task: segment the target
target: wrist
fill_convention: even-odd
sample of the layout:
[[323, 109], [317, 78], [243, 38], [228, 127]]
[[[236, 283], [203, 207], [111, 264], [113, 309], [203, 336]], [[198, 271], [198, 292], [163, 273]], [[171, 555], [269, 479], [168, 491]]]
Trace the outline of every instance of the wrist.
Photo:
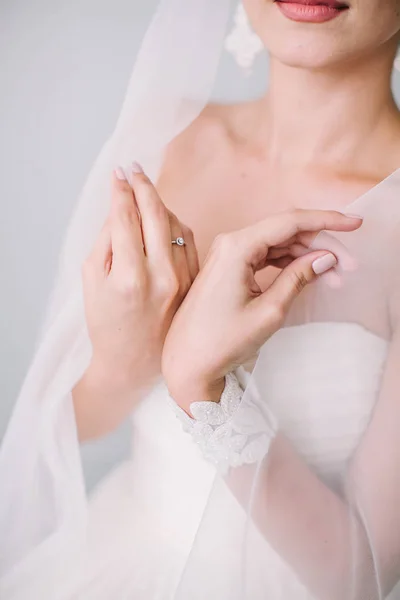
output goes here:
[[225, 377], [213, 380], [209, 379], [200, 379], [193, 378], [189, 380], [182, 381], [173, 385], [167, 382], [169, 393], [176, 403], [184, 410], [189, 413], [190, 411], [190, 405], [195, 402], [200, 402], [205, 401], [218, 403], [219, 402], [225, 387]]
[[105, 362], [97, 357], [93, 356], [91, 361], [84, 375], [84, 379], [89, 387], [96, 390], [103, 395], [107, 395], [111, 394], [121, 397], [132, 393], [134, 387], [140, 387], [139, 382], [136, 381], [134, 386], [132, 379], [132, 374], [126, 366], [120, 365], [113, 365]]

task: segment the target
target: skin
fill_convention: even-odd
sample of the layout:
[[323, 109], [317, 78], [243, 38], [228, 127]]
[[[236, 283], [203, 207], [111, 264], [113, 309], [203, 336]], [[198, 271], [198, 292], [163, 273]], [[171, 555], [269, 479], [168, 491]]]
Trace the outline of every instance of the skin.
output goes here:
[[[167, 210], [149, 180], [142, 174], [133, 174], [136, 194], [121, 172], [117, 171], [112, 180], [112, 201], [110, 214], [94, 247], [83, 266], [83, 279], [86, 319], [93, 350], [92, 360], [85, 374], [73, 391], [74, 405], [79, 436], [82, 441], [101, 436], [116, 428], [156, 380], [160, 373], [162, 349], [166, 335], [176, 312], [198, 273], [198, 259], [192, 232]], [[187, 241], [187, 248], [183, 253], [171, 245], [171, 240], [183, 236]]]
[[[268, 97], [250, 105], [211, 111], [206, 116], [209, 137], [220, 135], [218, 152], [225, 153], [217, 164], [230, 183], [226, 198], [229, 210], [222, 211], [226, 229], [226, 218], [240, 219], [236, 211], [246, 213], [246, 219], [255, 219], [265, 210], [271, 213], [290, 206], [342, 208], [399, 167], [399, 116], [390, 94], [389, 75], [398, 40], [400, 22], [398, 2], [362, 2], [352, 4], [342, 18], [318, 28], [286, 22], [269, 2], [248, 0], [247, 8], [273, 57], [271, 87]], [[399, 511], [400, 499], [400, 448], [394, 424], [399, 422], [400, 412], [396, 391], [400, 384], [396, 366], [400, 340], [395, 327], [380, 398], [374, 417], [349, 469], [347, 481], [348, 495], [346, 501], [335, 494], [316, 477], [282, 433], [273, 441], [255, 502], [255, 519], [264, 536], [316, 597], [336, 600], [349, 597], [374, 599], [387, 594], [400, 577]], [[211, 300], [203, 290], [230, 267], [227, 255], [219, 261], [220, 272], [207, 278], [208, 258], [203, 271], [173, 323], [165, 345], [166, 378], [180, 405], [186, 410], [199, 398], [217, 401], [221, 388], [220, 378], [232, 365], [235, 342], [218, 365], [210, 365], [207, 353], [196, 352], [196, 363], [187, 364], [193, 375], [188, 382], [183, 368], [179, 379], [173, 357], [181, 362], [192, 346], [191, 329], [199, 314], [208, 314], [219, 309], [217, 292]], [[196, 215], [181, 211], [190, 224], [190, 215], [201, 231], [201, 216], [218, 201], [216, 195], [210, 197], [208, 185], [212, 182], [219, 195], [223, 187], [216, 175], [215, 156], [203, 156], [203, 204]], [[352, 532], [356, 534], [360, 561], [356, 589], [352, 589]], [[391, 322], [398, 323], [398, 291], [392, 289]], [[241, 500], [236, 480], [242, 481], [243, 473], [235, 471], [228, 482]], [[215, 348], [212, 328], [203, 327], [200, 334]], [[376, 583], [369, 538], [373, 543], [380, 582]], [[378, 316], [371, 326], [379, 332], [385, 331], [384, 317]], [[276, 276], [270, 272], [259, 283], [266, 289]], [[357, 510], [360, 506], [368, 525], [368, 538]], [[187, 170], [187, 164], [181, 163], [174, 174]], [[230, 331], [236, 331], [237, 319], [230, 322]], [[386, 447], [389, 452], [376, 454], [376, 448]], [[225, 122], [226, 130], [210, 125]], [[191, 197], [187, 187], [183, 192], [186, 198]], [[201, 248], [201, 233], [195, 232]], [[182, 147], [190, 141], [181, 137]], [[170, 171], [168, 182], [171, 187], [173, 178]]]
[[[314, 25], [287, 21], [271, 0], [248, 0], [244, 2], [254, 26], [271, 54], [271, 82], [268, 96], [252, 103], [228, 107], [211, 106], [170, 146], [157, 189], [165, 205], [194, 231], [202, 272], [188, 293], [169, 294], [166, 304], [175, 308], [186, 298], [173, 319], [170, 308], [164, 312], [155, 335], [142, 340], [140, 352], [127, 334], [118, 356], [130, 355], [126, 362], [114, 361], [116, 372], [106, 368], [112, 356], [104, 349], [96, 352], [96, 336], [92, 336], [95, 360], [73, 393], [81, 439], [104, 434], [110, 422], [114, 426], [131, 410], [157, 377], [163, 345], [163, 373], [173, 397], [186, 410], [198, 399], [218, 401], [225, 375], [235, 363], [251, 355], [277, 328], [291, 301], [313, 277], [311, 256], [294, 257], [292, 235], [277, 243], [273, 238], [291, 222], [307, 221], [308, 233], [314, 232], [311, 213], [291, 212], [292, 208], [341, 210], [400, 166], [400, 117], [390, 92], [390, 72], [400, 35], [400, 3], [396, 0], [352, 0], [349, 10], [330, 23]], [[349, 503], [333, 493], [311, 471], [282, 433], [273, 441], [256, 506], [256, 520], [263, 535], [317, 597], [346, 600], [350, 578]], [[395, 425], [400, 419], [400, 408], [393, 392], [400, 384], [396, 368], [400, 342], [395, 329], [378, 407], [349, 472], [349, 494], [357, 486], [378, 558], [383, 590], [388, 591], [399, 578], [400, 550], [398, 538], [400, 494], [400, 449]], [[259, 263], [268, 262], [249, 241], [253, 237], [236, 231], [262, 223], [264, 250], [283, 245], [288, 264], [277, 280], [280, 264], [258, 271]], [[362, 569], [356, 598], [378, 598], [378, 590], [370, 577], [372, 566], [368, 542], [360, 522], [356, 519]], [[139, 174], [132, 187], [140, 212], [148, 210], [145, 198], [156, 198], [150, 184]], [[145, 319], [151, 320], [147, 301], [134, 319], [126, 318], [120, 327], [137, 332]], [[229, 340], [212, 361], [206, 352], [193, 354], [192, 347], [200, 334], [208, 347], [221, 347], [221, 340]], [[250, 326], [254, 330], [261, 319], [264, 339], [249, 336], [249, 345], [243, 348], [243, 339]], [[176, 268], [178, 248], [169, 263], [175, 284], [181, 281], [182, 270]], [[230, 294], [240, 300], [230, 305], [221, 329], [216, 326]], [[223, 289], [216, 299], [209, 293], [216, 280], [224, 281]], [[251, 303], [259, 301], [250, 323], [242, 318]], [[379, 314], [371, 327], [378, 332], [385, 330], [383, 319]], [[398, 322], [398, 303], [391, 303], [391, 323]], [[110, 307], [117, 305], [121, 296], [114, 286]], [[136, 213], [133, 200], [126, 205], [130, 221]], [[95, 411], [102, 413], [101, 427], [93, 426]], [[377, 457], [374, 449], [383, 445], [392, 450]], [[244, 277], [231, 277], [232, 265], [237, 265]], [[145, 356], [145, 368], [136, 369], [138, 355]], [[90, 302], [87, 308], [87, 321], [95, 310]], [[138, 180], [147, 185], [142, 199]], [[226, 235], [216, 245], [213, 240], [222, 233]], [[162, 273], [154, 264], [153, 278]], [[86, 290], [92, 285], [85, 274]], [[150, 373], [143, 382], [140, 372]], [[223, 337], [234, 330], [237, 336]], [[231, 257], [233, 247], [239, 250]]]
[[[400, 38], [400, 1], [393, 0], [382, 5], [376, 0], [350, 2], [350, 8], [337, 19], [322, 25], [295, 23], [283, 17], [272, 0], [247, 0], [244, 4], [254, 28], [268, 49], [271, 59], [271, 80], [269, 94], [259, 101], [230, 107], [213, 105], [171, 145], [158, 187], [163, 198], [195, 232], [197, 246], [202, 264], [215, 237], [222, 232], [226, 233], [254, 223], [281, 210], [297, 208], [343, 209], [398, 168], [400, 164], [400, 117], [391, 93], [390, 80], [393, 61]], [[269, 269], [258, 275], [257, 280], [262, 290], [267, 289], [279, 272]], [[199, 390], [214, 385], [209, 374], [199, 375]], [[384, 325], [377, 321], [372, 328], [381, 333]]]

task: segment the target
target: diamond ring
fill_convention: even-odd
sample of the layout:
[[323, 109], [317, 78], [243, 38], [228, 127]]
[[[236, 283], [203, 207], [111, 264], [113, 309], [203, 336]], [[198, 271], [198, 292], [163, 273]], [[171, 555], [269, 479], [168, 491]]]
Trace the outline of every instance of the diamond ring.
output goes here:
[[174, 240], [172, 240], [172, 243], [173, 245], [184, 246], [186, 245], [184, 238], [180, 237], [179, 237]]

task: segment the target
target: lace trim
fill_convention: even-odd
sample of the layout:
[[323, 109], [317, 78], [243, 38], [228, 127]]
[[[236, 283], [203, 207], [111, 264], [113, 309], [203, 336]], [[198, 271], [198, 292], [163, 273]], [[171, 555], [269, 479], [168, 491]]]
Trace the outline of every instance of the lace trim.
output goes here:
[[244, 465], [257, 463], [268, 453], [271, 442], [275, 435], [277, 429], [275, 420], [269, 411], [252, 404], [248, 408], [242, 406], [243, 391], [235, 374], [229, 373], [226, 377], [225, 388], [219, 403], [205, 401], [192, 403], [190, 407], [193, 419], [171, 399], [174, 410], [182, 424], [184, 431], [190, 434], [195, 442], [200, 448], [205, 459], [215, 465], [221, 474], [226, 474], [230, 469]]

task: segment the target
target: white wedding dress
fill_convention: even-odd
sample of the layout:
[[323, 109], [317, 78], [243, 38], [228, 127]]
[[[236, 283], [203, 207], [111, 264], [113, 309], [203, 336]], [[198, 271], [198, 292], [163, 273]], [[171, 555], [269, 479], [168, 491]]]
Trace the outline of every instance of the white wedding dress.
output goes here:
[[[245, 511], [177, 419], [164, 385], [158, 386], [132, 414], [132, 458], [119, 466], [101, 482], [86, 502], [71, 391], [90, 362], [92, 349], [87, 331], [82, 290], [82, 265], [99, 235], [110, 209], [110, 173], [119, 165], [129, 174], [133, 160], [138, 161], [152, 180], [157, 182], [168, 145], [201, 115], [208, 102], [236, 103], [239, 90], [236, 84], [220, 95], [218, 70], [231, 11], [231, 0], [161, 0], [143, 42], [116, 126], [92, 167], [79, 199], [62, 249], [58, 278], [51, 298], [38, 350], [23, 386], [0, 453], [0, 600], [13, 600], [265, 600], [312, 600], [309, 591], [298, 581], [293, 570], [256, 530], [250, 529], [251, 543], [244, 536], [250, 528]], [[345, 251], [337, 267], [345, 285], [340, 293], [317, 285], [316, 297], [305, 306], [306, 325], [283, 328], [268, 342], [251, 380], [260, 394], [257, 408], [269, 407], [280, 428], [309, 466], [332, 487], [342, 484], [346, 466], [370, 420], [375, 405], [392, 332], [392, 304], [398, 299], [399, 213], [400, 169], [341, 210], [365, 217], [363, 227], [350, 235], [319, 233], [311, 248]], [[375, 507], [385, 515], [389, 504], [398, 528], [397, 478], [395, 484], [374, 494]], [[241, 549], [252, 552], [246, 583], [254, 587], [241, 594], [236, 585], [242, 574]], [[397, 429], [390, 428], [385, 452], [393, 454], [394, 474], [399, 472]], [[388, 334], [384, 339], [349, 321], [354, 315], [364, 323], [376, 323], [376, 315], [383, 315], [379, 325]], [[244, 397], [244, 423], [254, 415], [250, 385], [248, 406]], [[354, 257], [361, 268], [347, 277], [347, 255]], [[392, 344], [391, 365], [399, 366], [398, 344]], [[333, 190], [324, 200], [335, 207], [339, 198]], [[371, 179], [382, 172], [384, 160], [371, 169]], [[381, 451], [382, 430], [373, 445], [377, 456]], [[396, 401], [396, 377], [387, 394]], [[386, 418], [398, 417], [391, 401]], [[241, 84], [247, 99], [250, 88], [245, 81]], [[400, 600], [398, 588], [389, 600]], [[250, 492], [245, 481], [240, 492]], [[388, 142], [388, 156], [394, 145]], [[368, 141], [374, 156], [373, 140]], [[331, 322], [309, 324], [316, 320]]]
[[[68, 597], [89, 600], [168, 600], [173, 599], [200, 524], [215, 475], [214, 467], [205, 462], [190, 436], [184, 432], [168, 400], [165, 388], [160, 385], [132, 415], [133, 431], [132, 458], [103, 481], [92, 496], [90, 507], [89, 555], [86, 582], [83, 588]], [[265, 346], [268, 368], [262, 376], [265, 400], [278, 420], [280, 428], [311, 467], [330, 485], [334, 486], [347, 461], [352, 454], [368, 424], [375, 402], [387, 353], [387, 342], [358, 325], [342, 323], [316, 323], [281, 329]], [[292, 572], [258, 533], [265, 576], [265, 598], [272, 600], [303, 600], [311, 598], [309, 592], [297, 581]], [[223, 557], [216, 548], [209, 548], [198, 567], [205, 578], [213, 578], [213, 585], [220, 598], [235, 598], [228, 574], [235, 565], [235, 557], [229, 555], [230, 544], [225, 544]], [[226, 488], [224, 514], [233, 546], [245, 516], [244, 511]], [[186, 600], [207, 600], [199, 585]], [[394, 591], [391, 598], [400, 598]]]

